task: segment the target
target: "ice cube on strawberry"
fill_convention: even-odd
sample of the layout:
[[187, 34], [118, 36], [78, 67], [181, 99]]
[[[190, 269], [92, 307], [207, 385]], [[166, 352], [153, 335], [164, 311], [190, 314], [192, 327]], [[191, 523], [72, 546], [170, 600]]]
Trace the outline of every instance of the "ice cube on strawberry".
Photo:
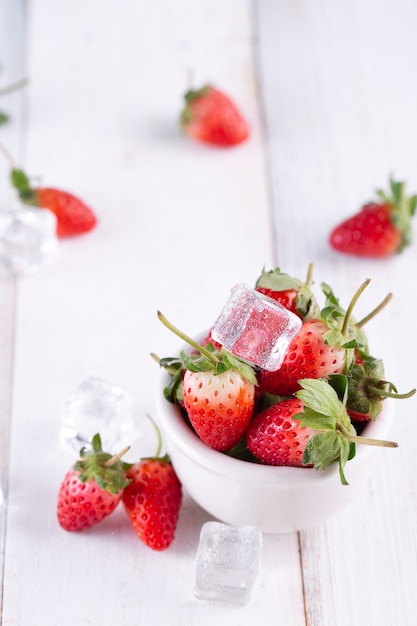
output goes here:
[[290, 344], [301, 328], [301, 319], [271, 298], [239, 282], [233, 289], [223, 309], [211, 330], [211, 336], [214, 341], [218, 342], [227, 350], [233, 354], [268, 371], [277, 371], [281, 365]]

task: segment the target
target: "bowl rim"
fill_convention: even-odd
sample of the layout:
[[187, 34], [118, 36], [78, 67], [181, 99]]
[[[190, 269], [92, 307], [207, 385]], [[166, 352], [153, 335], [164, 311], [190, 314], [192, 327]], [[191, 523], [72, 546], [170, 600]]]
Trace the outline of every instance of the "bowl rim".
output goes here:
[[[309, 484], [319, 481], [334, 480], [334, 476], [339, 473], [338, 463], [333, 463], [324, 471], [316, 471], [312, 468], [284, 466], [275, 466], [247, 461], [230, 456], [223, 452], [216, 451], [203, 442], [185, 420], [180, 408], [166, 399], [162, 391], [169, 381], [169, 375], [164, 369], [158, 380], [156, 401], [159, 418], [165, 435], [167, 448], [169, 454], [172, 444], [191, 460], [217, 474], [252, 482], [261, 480], [268, 482]], [[375, 438], [386, 438], [391, 428], [394, 412], [394, 401], [390, 398], [385, 398], [381, 412], [376, 420], [368, 423], [365, 429], [368, 436]], [[355, 457], [348, 462], [346, 468], [347, 479], [349, 483], [349, 469], [355, 464], [366, 462], [375, 450], [375, 446], [363, 445], [357, 445]]]

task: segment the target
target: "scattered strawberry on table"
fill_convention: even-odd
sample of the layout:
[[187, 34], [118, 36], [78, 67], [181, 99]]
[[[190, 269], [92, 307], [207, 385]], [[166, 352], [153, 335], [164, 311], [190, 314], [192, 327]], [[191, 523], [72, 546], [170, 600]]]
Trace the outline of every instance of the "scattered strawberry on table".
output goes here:
[[124, 507], [135, 531], [140, 540], [153, 550], [160, 551], [167, 549], [171, 544], [174, 538], [182, 500], [182, 487], [168, 456], [160, 457], [156, 456], [155, 458], [143, 459], [129, 469], [126, 476], [131, 481], [124, 491], [123, 496]]
[[76, 236], [86, 233], [94, 229], [97, 224], [97, 218], [91, 208], [84, 203], [81, 199], [69, 192], [51, 187], [33, 186], [24, 171], [16, 167], [13, 158], [6, 148], [0, 144], [0, 150], [6, 158], [11, 167], [10, 176], [12, 184], [18, 192], [20, 200], [27, 205], [41, 209], [46, 209], [55, 214], [57, 222], [57, 236], [61, 238]]
[[76, 236], [86, 233], [94, 229], [97, 223], [97, 218], [91, 209], [81, 199], [66, 191], [50, 187], [33, 187], [25, 173], [22, 170], [14, 168], [11, 172], [11, 179], [13, 184], [19, 193], [19, 196], [22, 202], [28, 205], [49, 210], [54, 213], [57, 219], [57, 234], [60, 238]]
[[[341, 484], [348, 484], [344, 471], [346, 462], [354, 457], [357, 444], [397, 447], [395, 442], [368, 439], [363, 428], [367, 421], [378, 419], [385, 398], [407, 399], [415, 393], [415, 389], [403, 394], [398, 393], [396, 386], [385, 379], [383, 362], [370, 353], [364, 326], [385, 307], [391, 298], [391, 293], [362, 320], [354, 320], [353, 311], [357, 301], [369, 283], [368, 279], [361, 284], [345, 310], [328, 284], [322, 283], [321, 288], [326, 302], [321, 309], [312, 291], [312, 265], [304, 283], [284, 273], [278, 268], [261, 274], [255, 288], [298, 315], [302, 321], [301, 329], [290, 344], [281, 368], [271, 372], [240, 359], [211, 341], [211, 328], [201, 346], [174, 326], [158, 311], [158, 316], [164, 325], [193, 348], [190, 352], [183, 350], [178, 357], [160, 358], [153, 354], [153, 358], [171, 374], [164, 392], [165, 398], [179, 407], [189, 425], [204, 443], [217, 450], [245, 460], [273, 465], [287, 465], [325, 470], [331, 463], [338, 462]], [[243, 395], [236, 400], [232, 390], [236, 387]], [[234, 379], [231, 385], [225, 375]]]
[[405, 183], [390, 179], [390, 192], [387, 194], [381, 190], [377, 191], [378, 200], [367, 204], [356, 214], [346, 219], [332, 230], [329, 239], [330, 245], [337, 251], [355, 256], [380, 258], [387, 257], [400, 252], [412, 242], [411, 219], [414, 215], [417, 203], [417, 195], [406, 196]]
[[181, 114], [181, 126], [186, 135], [195, 140], [223, 147], [232, 147], [246, 141], [249, 136], [249, 126], [242, 114], [230, 97], [223, 92], [210, 85], [206, 85], [202, 89], [188, 91], [184, 96], [185, 106]]
[[80, 453], [80, 458], [67, 472], [59, 490], [57, 508], [57, 515], [60, 526], [67, 531], [79, 531], [90, 528], [105, 519], [114, 511], [121, 500], [123, 494], [123, 490], [128, 484], [125, 474], [125, 469], [120, 457], [126, 450], [115, 456], [103, 451], [99, 434], [93, 436], [91, 449], [83, 448]]
[[159, 430], [154, 423], [158, 438], [158, 450], [153, 458], [145, 458], [134, 464], [123, 462], [122, 457], [129, 450], [129, 446], [114, 456], [102, 450], [100, 435], [96, 434], [92, 439], [91, 448], [83, 448], [77, 461], [67, 472], [59, 489], [57, 507], [57, 516], [60, 526], [67, 531], [80, 531], [93, 527], [114, 512], [121, 501], [129, 519], [139, 539], [147, 546], [156, 551], [162, 551], [170, 546], [174, 538], [182, 500], [182, 487], [168, 456], [159, 456], [162, 443]]

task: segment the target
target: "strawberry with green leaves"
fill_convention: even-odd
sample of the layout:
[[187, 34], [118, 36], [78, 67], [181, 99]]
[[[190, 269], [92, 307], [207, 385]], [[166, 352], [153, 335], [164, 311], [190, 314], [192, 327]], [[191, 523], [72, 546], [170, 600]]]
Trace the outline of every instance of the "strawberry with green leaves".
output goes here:
[[323, 380], [305, 379], [300, 381], [300, 390], [296, 392], [294, 397], [276, 403], [257, 414], [250, 423], [246, 433], [246, 444], [249, 450], [260, 462], [272, 465], [303, 467], [313, 467], [317, 470], [325, 470], [332, 462], [338, 462], [340, 479], [343, 485], [348, 485], [344, 471], [346, 462], [354, 457], [356, 444], [361, 444], [391, 447], [398, 447], [395, 442], [358, 437], [347, 413], [345, 406], [329, 383]]
[[412, 238], [411, 225], [411, 219], [414, 215], [417, 204], [417, 194], [410, 197], [406, 195], [404, 182], [398, 182], [390, 179], [390, 192], [387, 194], [380, 190], [378, 191], [379, 201], [366, 204], [359, 212], [345, 220], [333, 229], [329, 238], [330, 245], [337, 251], [355, 256], [380, 258], [387, 257], [400, 252], [411, 243]]
[[201, 346], [170, 323], [159, 311], [158, 316], [165, 326], [196, 350], [195, 354], [187, 354], [183, 350], [180, 356], [182, 368], [176, 370], [175, 387], [171, 388], [174, 397], [178, 397], [178, 385], [181, 384], [182, 402], [191, 424], [199, 438], [212, 448], [219, 451], [225, 451], [233, 447], [242, 437], [254, 412], [256, 376], [252, 367], [223, 349], [216, 350], [213, 345]]
[[259, 393], [268, 393], [280, 396], [289, 396], [299, 389], [299, 380], [305, 378], [327, 378], [331, 375], [345, 373], [353, 361], [354, 355], [354, 348], [365, 347], [366, 337], [357, 324], [353, 324], [351, 317], [354, 305], [365, 288], [370, 283], [367, 279], [356, 292], [347, 310], [342, 309], [332, 291], [326, 284], [321, 285], [326, 295], [326, 305], [320, 313], [320, 317], [313, 317], [303, 322], [301, 329], [290, 344], [281, 366], [278, 370], [270, 372], [263, 369], [258, 373]]
[[86, 233], [94, 229], [97, 223], [97, 218], [91, 209], [80, 199], [69, 192], [54, 188], [48, 187], [33, 187], [25, 173], [22, 170], [14, 168], [11, 172], [11, 179], [14, 186], [19, 193], [19, 196], [22, 202], [28, 205], [49, 210], [56, 215], [57, 223], [57, 234], [60, 238], [76, 236]]
[[319, 312], [319, 308], [311, 289], [313, 280], [313, 265], [309, 264], [307, 278], [305, 283], [281, 271], [278, 267], [273, 270], [267, 271], [263, 270], [255, 285], [255, 289], [260, 292], [278, 302], [287, 309], [302, 319], [316, 316]]
[[182, 501], [182, 486], [171, 463], [169, 455], [160, 456], [161, 446], [161, 436], [157, 427], [158, 447], [155, 457], [142, 459], [128, 469], [126, 476], [130, 483], [125, 489], [123, 495], [123, 504], [126, 512], [137, 535], [144, 544], [156, 551], [162, 551], [168, 548], [174, 539]]
[[61, 238], [80, 235], [88, 232], [94, 229], [97, 223], [97, 219], [90, 207], [77, 197], [66, 191], [50, 187], [33, 186], [25, 172], [15, 166], [13, 158], [6, 148], [0, 144], [0, 150], [6, 158], [11, 167], [10, 176], [12, 184], [18, 192], [20, 200], [25, 204], [30, 206], [48, 210], [55, 214], [57, 225], [57, 236]]
[[198, 141], [222, 147], [228, 147], [235, 146], [245, 141], [249, 135], [249, 126], [235, 104], [228, 95], [208, 84], [201, 89], [188, 91], [185, 95], [185, 106], [181, 115], [181, 125], [184, 132], [190, 137]]
[[127, 448], [115, 456], [103, 451], [99, 434], [93, 436], [91, 449], [83, 448], [80, 453], [80, 458], [67, 472], [60, 487], [58, 496], [57, 511], [58, 522], [65, 531], [80, 531], [90, 528], [108, 517], [116, 508], [122, 497], [124, 488], [128, 485], [129, 481], [125, 475], [125, 467], [121, 459]]

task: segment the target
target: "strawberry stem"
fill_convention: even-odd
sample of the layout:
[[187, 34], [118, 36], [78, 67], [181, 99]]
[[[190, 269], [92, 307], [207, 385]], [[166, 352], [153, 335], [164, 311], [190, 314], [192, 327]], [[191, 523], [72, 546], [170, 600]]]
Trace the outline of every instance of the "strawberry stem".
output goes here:
[[370, 278], [367, 278], [361, 285], [352, 298], [350, 303], [346, 311], [343, 325], [340, 333], [344, 336], [347, 330], [350, 318], [357, 301], [365, 289], [369, 284], [371, 280]]
[[360, 321], [355, 324], [359, 328], [363, 327], [366, 323], [367, 323], [374, 317], [389, 303], [393, 296], [393, 294], [389, 293], [379, 305], [372, 311]]
[[159, 311], [157, 311], [157, 315], [160, 321], [170, 330], [180, 338], [206, 357], [215, 367], [219, 361], [217, 357], [212, 353], [206, 349], [169, 322], [167, 318]]
[[398, 443], [390, 441], [376, 439], [359, 436], [351, 434], [344, 426], [339, 420], [336, 424], [336, 428], [351, 442], [356, 443], [374, 446], [395, 448], [398, 447]]
[[313, 274], [314, 264], [312, 263], [310, 263], [308, 267], [307, 276], [305, 284], [307, 288], [311, 288], [313, 283]]
[[23, 78], [18, 81], [0, 89], [0, 96], [2, 96], [13, 92], [21, 88], [27, 84], [28, 80], [27, 78]]
[[406, 399], [412, 397], [416, 393], [416, 389], [413, 389], [406, 393], [401, 394], [396, 392], [391, 392], [371, 386], [369, 386], [368, 389], [372, 394], [380, 396], [383, 398], [387, 397], [399, 399]]
[[2, 152], [9, 164], [12, 169], [15, 169], [16, 167], [15, 161], [14, 160], [11, 154], [8, 150], [4, 145], [0, 143], [0, 152]]
[[130, 446], [126, 446], [126, 447], [122, 449], [119, 453], [110, 458], [109, 460], [105, 462], [104, 467], [109, 468], [111, 467], [121, 459], [127, 452], [130, 448]]
[[151, 422], [156, 432], [157, 438], [157, 447], [155, 455], [154, 459], [155, 458], [159, 458], [160, 456], [161, 451], [162, 447], [162, 438], [160, 430], [157, 425], [155, 421], [153, 419], [148, 413], [146, 416]]

